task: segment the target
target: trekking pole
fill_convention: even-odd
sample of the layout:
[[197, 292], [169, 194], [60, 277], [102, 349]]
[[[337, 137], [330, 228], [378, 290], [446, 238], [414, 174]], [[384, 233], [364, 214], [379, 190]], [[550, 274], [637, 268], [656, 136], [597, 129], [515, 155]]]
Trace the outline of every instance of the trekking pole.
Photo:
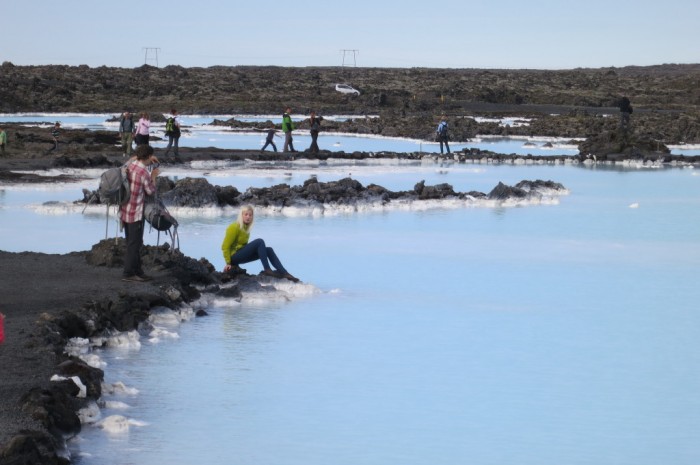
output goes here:
[[116, 209], [115, 222], [115, 245], [118, 244], [119, 234], [122, 225], [119, 213], [119, 208], [117, 205]]

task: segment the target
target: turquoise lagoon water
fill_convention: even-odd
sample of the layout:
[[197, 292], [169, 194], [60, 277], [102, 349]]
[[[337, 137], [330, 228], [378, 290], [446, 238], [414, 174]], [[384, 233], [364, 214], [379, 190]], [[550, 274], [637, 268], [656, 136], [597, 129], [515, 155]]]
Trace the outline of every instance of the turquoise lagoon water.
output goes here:
[[[373, 182], [395, 190], [412, 188], [417, 181], [452, 183], [457, 190], [489, 190], [500, 181], [512, 185], [522, 179], [550, 179], [564, 184], [571, 192], [552, 205], [442, 207], [430, 209], [291, 216], [259, 214], [253, 234], [273, 246], [287, 268], [317, 290], [314, 294], [240, 305], [218, 300], [208, 307], [209, 316], [191, 320], [172, 330], [180, 336], [152, 342], [142, 337], [140, 350], [124, 348], [97, 352], [106, 363], [106, 382], [121, 382], [138, 392], [109, 395], [101, 418], [120, 414], [131, 421], [128, 431], [114, 432], [89, 424], [70, 445], [75, 461], [84, 465], [131, 464], [429, 464], [696, 464], [700, 459], [700, 352], [697, 273], [700, 268], [700, 177], [695, 169], [626, 169], [556, 166], [433, 165], [426, 163], [375, 165], [296, 165], [191, 171], [243, 191], [247, 185], [298, 184], [312, 174], [325, 181], [350, 175], [364, 184]], [[33, 250], [51, 253], [85, 250], [104, 236], [105, 218], [98, 210], [83, 214], [63, 203], [81, 197], [79, 185], [1, 187], [0, 191], [0, 247], [10, 251]], [[181, 215], [181, 247], [188, 256], [208, 258], [219, 270], [223, 265], [218, 246], [233, 213], [208, 210]], [[250, 264], [247, 270], [257, 273], [260, 265]]]
[[[405, 191], [422, 179], [429, 185], [447, 181], [460, 191], [488, 191], [501, 181], [512, 185], [522, 179], [550, 179], [564, 184], [572, 192], [554, 205], [452, 207], [312, 216], [259, 215], [254, 233], [273, 245], [287, 267], [317, 290], [313, 295], [237, 306], [216, 301], [207, 308], [211, 316], [184, 323], [176, 331], [180, 337], [154, 342], [143, 339], [140, 349], [102, 351], [108, 383], [122, 382], [139, 393], [104, 396], [113, 403], [102, 409], [102, 418], [119, 413], [133, 422], [128, 431], [113, 432], [89, 424], [71, 446], [75, 461], [82, 464], [149, 463], [268, 464], [444, 463], [507, 464], [696, 464], [700, 458], [700, 385], [696, 272], [700, 263], [700, 176], [692, 169], [644, 169], [568, 166], [498, 166], [369, 161], [360, 163], [289, 163], [204, 166], [164, 173], [172, 177], [205, 176], [214, 184], [258, 187], [282, 183], [299, 184], [313, 175], [323, 182], [348, 177]], [[95, 188], [98, 171], [90, 182], [52, 186], [0, 186], [0, 248], [58, 253], [88, 249], [106, 233], [104, 212], [65, 204], [82, 197], [81, 187]], [[206, 257], [220, 269], [219, 243], [234, 211], [182, 212], [180, 233], [182, 250], [192, 257]], [[332, 150], [436, 151], [415, 141], [322, 135], [321, 141]], [[223, 133], [207, 127], [209, 120], [185, 119], [197, 129], [183, 143], [254, 149], [262, 144], [260, 135]], [[103, 116], [63, 115], [63, 124], [104, 129]], [[524, 141], [503, 140], [489, 150], [515, 154]], [[155, 245], [156, 235], [150, 232], [145, 241]], [[301, 134], [296, 145], [308, 145]]]

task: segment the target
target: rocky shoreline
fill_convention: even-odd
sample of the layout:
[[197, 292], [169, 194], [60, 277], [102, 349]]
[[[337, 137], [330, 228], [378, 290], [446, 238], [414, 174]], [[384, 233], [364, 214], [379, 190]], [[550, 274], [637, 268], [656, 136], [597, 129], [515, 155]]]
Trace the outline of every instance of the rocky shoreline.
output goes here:
[[[0, 269], [6, 270], [0, 283], [3, 300], [2, 310], [6, 317], [6, 341], [0, 348], [0, 364], [3, 368], [3, 375], [0, 379], [0, 465], [36, 464], [71, 464], [65, 441], [80, 432], [81, 426], [78, 411], [99, 399], [103, 388], [104, 372], [76, 356], [65, 353], [66, 346], [72, 338], [92, 339], [135, 330], [146, 335], [151, 327], [148, 317], [152, 309], [165, 307], [172, 309], [187, 307], [204, 317], [207, 312], [189, 306], [204, 294], [241, 300], [241, 292], [268, 292], [280, 280], [261, 276], [251, 276], [241, 269], [235, 274], [218, 273], [206, 259], [194, 260], [167, 246], [145, 246], [143, 255], [144, 267], [155, 280], [147, 283], [127, 283], [120, 280], [125, 245], [123, 240], [108, 239], [94, 245], [90, 251], [56, 255], [27, 252], [18, 253], [0, 252]], [[49, 381], [56, 374], [61, 380]]]

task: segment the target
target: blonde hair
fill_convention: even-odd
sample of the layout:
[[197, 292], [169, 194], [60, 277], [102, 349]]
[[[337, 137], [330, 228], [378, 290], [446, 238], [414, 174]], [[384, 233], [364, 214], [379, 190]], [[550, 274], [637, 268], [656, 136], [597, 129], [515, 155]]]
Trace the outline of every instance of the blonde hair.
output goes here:
[[[244, 205], [240, 210], [236, 221], [241, 229], [245, 231], [250, 231], [254, 223], [254, 218], [255, 218], [253, 206], [249, 205]], [[243, 219], [243, 214], [249, 210], [253, 214], [253, 219], [249, 225], [244, 224]]]

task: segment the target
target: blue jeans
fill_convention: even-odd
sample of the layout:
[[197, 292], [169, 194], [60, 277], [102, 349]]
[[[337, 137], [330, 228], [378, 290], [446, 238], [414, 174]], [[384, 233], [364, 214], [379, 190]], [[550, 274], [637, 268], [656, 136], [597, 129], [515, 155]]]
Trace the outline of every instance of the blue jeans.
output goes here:
[[450, 152], [449, 144], [448, 142], [448, 138], [446, 137], [440, 137], [439, 141], [441, 154], [443, 153], [443, 143], [447, 150], [448, 155]]
[[275, 152], [277, 152], [277, 148], [275, 144], [272, 140], [266, 140], [265, 144], [264, 145], [261, 150], [262, 151], [264, 151], [268, 145], [272, 145], [273, 148]]
[[163, 155], [167, 156], [169, 154], [171, 147], [175, 146], [174, 147], [174, 152], [175, 156], [178, 156], [178, 149], [180, 134], [171, 134], [167, 136], [169, 137], [169, 139], [165, 154]]
[[274, 251], [271, 247], [267, 247], [263, 239], [259, 238], [250, 242], [233, 254], [230, 261], [231, 265], [238, 265], [251, 262], [259, 259], [262, 263], [264, 270], [270, 270], [270, 263], [280, 273], [286, 274], [287, 272], [279, 260]]

